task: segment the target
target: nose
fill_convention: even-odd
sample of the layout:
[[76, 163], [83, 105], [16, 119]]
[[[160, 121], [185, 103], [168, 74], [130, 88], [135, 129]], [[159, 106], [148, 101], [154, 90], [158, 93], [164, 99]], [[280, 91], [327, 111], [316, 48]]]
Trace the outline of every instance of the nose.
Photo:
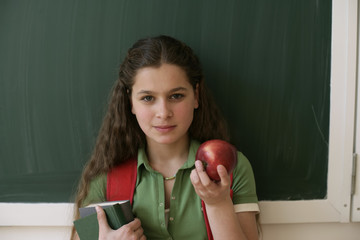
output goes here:
[[158, 102], [156, 112], [156, 117], [159, 118], [165, 119], [170, 117], [174, 115], [173, 114], [171, 107], [171, 104], [166, 101], [167, 100], [163, 100]]

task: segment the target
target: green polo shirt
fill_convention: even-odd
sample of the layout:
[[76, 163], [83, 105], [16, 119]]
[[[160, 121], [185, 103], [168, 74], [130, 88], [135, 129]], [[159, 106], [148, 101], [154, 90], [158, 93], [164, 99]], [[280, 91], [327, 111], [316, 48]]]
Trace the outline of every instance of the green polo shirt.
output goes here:
[[[138, 170], [136, 188], [133, 201], [133, 212], [141, 221], [145, 236], [149, 239], [185, 239], [192, 240], [207, 239], [206, 229], [202, 211], [201, 210], [201, 200], [195, 192], [190, 180], [190, 174], [194, 166], [196, 152], [200, 144], [199, 142], [192, 140], [190, 146], [189, 153], [187, 162], [178, 170], [172, 191], [168, 224], [166, 224], [165, 213], [165, 196], [163, 176], [151, 168], [144, 149], [139, 149], [138, 156]], [[245, 211], [259, 211], [254, 178], [252, 169], [250, 163], [242, 153], [238, 152], [238, 163], [234, 171], [232, 188], [234, 192], [233, 197], [234, 208], [236, 212]], [[88, 195], [84, 202], [84, 206], [93, 203], [106, 201], [106, 175], [100, 175], [91, 182]]]

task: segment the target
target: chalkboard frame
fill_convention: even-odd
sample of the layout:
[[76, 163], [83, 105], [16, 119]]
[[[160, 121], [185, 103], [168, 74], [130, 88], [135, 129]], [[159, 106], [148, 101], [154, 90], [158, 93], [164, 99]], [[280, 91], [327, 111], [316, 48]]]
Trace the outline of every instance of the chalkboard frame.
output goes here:
[[[206, 4], [199, 2], [193, 5], [176, 0], [176, 6], [165, 1], [147, 1], [145, 5], [135, 1], [120, 1], [108, 2], [88, 1], [53, 3], [42, 0], [18, 4], [8, 1], [0, 9], [1, 15], [8, 24], [0, 24], [0, 30], [5, 37], [0, 39], [3, 80], [0, 89], [3, 110], [7, 113], [0, 116], [0, 157], [3, 163], [0, 188], [0, 202], [62, 202], [70, 200], [83, 166], [88, 159], [100, 124], [108, 92], [117, 74], [118, 65], [130, 44], [140, 37], [159, 34], [169, 34], [185, 41], [197, 52], [203, 64], [206, 81], [229, 124], [232, 143], [247, 156], [253, 166], [259, 200], [291, 200], [322, 199], [326, 197], [328, 154], [330, 95], [331, 0], [316, 1], [297, 1], [229, 1], [213, 0]], [[187, 25], [189, 21], [197, 23], [183, 31], [178, 30]], [[172, 25], [157, 24], [167, 18]], [[157, 7], [155, 12], [145, 11], [150, 7]], [[135, 17], [139, 11], [143, 13], [141, 18]], [[120, 17], [117, 8], [125, 12]], [[202, 20], [197, 22], [200, 11]]]
[[[346, 222], [350, 221], [351, 195], [351, 175], [352, 169], [355, 123], [356, 79], [357, 32], [357, 6], [353, 7], [354, 1], [333, 0], [332, 25], [332, 41], [330, 117], [329, 157], [328, 174], [328, 194], [326, 199], [322, 200], [288, 201], [260, 201], [262, 223], [293, 223], [316, 222]], [[35, 204], [31, 203], [0, 203], [0, 210], [6, 218], [0, 218], [0, 226], [72, 226], [71, 218], [72, 204], [64, 203]], [[61, 213], [58, 217], [55, 213]], [[49, 216], [57, 216], [56, 218]]]

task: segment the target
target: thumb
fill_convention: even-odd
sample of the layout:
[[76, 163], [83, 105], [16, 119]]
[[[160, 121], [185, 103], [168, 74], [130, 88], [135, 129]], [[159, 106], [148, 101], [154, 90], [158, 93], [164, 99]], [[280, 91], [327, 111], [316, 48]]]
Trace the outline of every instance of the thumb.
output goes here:
[[96, 206], [95, 208], [97, 213], [97, 217], [99, 226], [99, 233], [101, 236], [101, 233], [105, 231], [106, 233], [110, 228], [107, 221], [105, 212], [104, 211], [100, 206]]

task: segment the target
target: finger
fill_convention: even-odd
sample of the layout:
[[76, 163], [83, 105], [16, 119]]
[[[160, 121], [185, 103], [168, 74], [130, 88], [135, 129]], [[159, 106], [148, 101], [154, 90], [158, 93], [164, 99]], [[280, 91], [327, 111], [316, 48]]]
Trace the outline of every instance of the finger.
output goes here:
[[134, 220], [129, 223], [124, 225], [115, 231], [116, 234], [118, 234], [118, 236], [122, 236], [126, 238], [124, 239], [134, 239], [134, 237], [136, 237], [135, 239], [140, 239], [141, 235], [143, 235], [143, 229], [142, 229], [140, 220], [137, 218], [134, 219]]
[[97, 213], [97, 217], [99, 225], [99, 233], [102, 233], [104, 231], [108, 231], [110, 228], [107, 221], [105, 212], [104, 211], [100, 206], [96, 206], [95, 208]]
[[123, 231], [129, 234], [133, 234], [135, 233], [136, 235], [136, 231], [140, 228], [141, 228], [141, 223], [139, 219], [137, 218], [134, 219], [134, 220], [129, 223], [124, 225], [120, 228], [115, 231], [121, 232], [122, 231]]
[[127, 225], [132, 231], [136, 231], [137, 229], [141, 227], [141, 223], [140, 219], [136, 218], [134, 220], [127, 224]]
[[142, 227], [138, 227], [140, 228], [136, 229], [135, 233], [137, 237], [138, 240], [139, 238], [140, 240], [141, 236], [143, 236], [144, 231]]
[[226, 186], [230, 184], [230, 177], [228, 173], [227, 174], [227, 169], [222, 165], [218, 165], [217, 167], [217, 171], [220, 177], [221, 185], [225, 185]]
[[196, 170], [199, 172], [201, 172], [205, 171], [203, 162], [200, 160], [196, 160], [195, 163]]
[[190, 179], [192, 183], [194, 186], [199, 184], [200, 183], [200, 179], [196, 170], [194, 168], [191, 172], [190, 177]]
[[200, 160], [196, 160], [195, 165], [199, 178], [201, 182], [205, 187], [209, 186], [212, 182], [208, 175], [207, 174], [204, 168], [203, 164]]
[[196, 169], [193, 169], [190, 175], [190, 179], [195, 191], [201, 198], [202, 195], [203, 190], [204, 192], [204, 187], [201, 182], [197, 172]]

